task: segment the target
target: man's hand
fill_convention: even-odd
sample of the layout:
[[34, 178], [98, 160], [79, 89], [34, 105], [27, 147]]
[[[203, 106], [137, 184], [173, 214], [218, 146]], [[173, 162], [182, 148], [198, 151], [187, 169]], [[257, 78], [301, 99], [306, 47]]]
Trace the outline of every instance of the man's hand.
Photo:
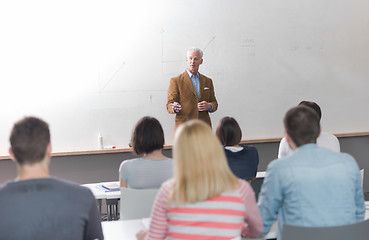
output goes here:
[[198, 105], [198, 110], [201, 111], [209, 111], [207, 110], [211, 109], [212, 105], [209, 103], [205, 101], [201, 101], [203, 102], [199, 102]]
[[173, 102], [171, 105], [174, 112], [177, 113], [182, 109], [180, 104], [177, 102]]

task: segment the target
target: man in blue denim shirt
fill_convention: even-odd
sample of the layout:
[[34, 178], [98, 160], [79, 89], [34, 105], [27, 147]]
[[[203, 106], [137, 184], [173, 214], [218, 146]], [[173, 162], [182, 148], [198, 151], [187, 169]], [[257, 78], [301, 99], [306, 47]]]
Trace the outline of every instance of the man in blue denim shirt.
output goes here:
[[278, 239], [281, 239], [283, 224], [287, 224], [299, 226], [336, 226], [356, 223], [364, 219], [365, 209], [361, 178], [358, 165], [353, 157], [347, 154], [334, 152], [317, 146], [316, 140], [320, 133], [319, 116], [311, 109], [304, 106], [298, 106], [288, 111], [284, 119], [285, 133], [286, 138], [291, 148], [295, 150], [292, 155], [272, 161], [268, 166], [266, 176], [260, 193], [258, 202], [264, 225], [264, 234], [268, 233], [272, 224], [278, 219]]

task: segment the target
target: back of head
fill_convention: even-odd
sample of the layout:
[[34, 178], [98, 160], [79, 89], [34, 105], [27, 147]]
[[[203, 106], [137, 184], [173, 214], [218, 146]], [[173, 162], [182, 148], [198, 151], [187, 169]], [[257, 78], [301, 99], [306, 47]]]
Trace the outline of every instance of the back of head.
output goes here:
[[219, 141], [207, 124], [199, 120], [191, 120], [180, 125], [176, 132], [173, 151], [175, 170], [175, 186], [172, 198], [177, 202], [192, 203], [205, 200], [218, 195], [227, 190], [233, 189], [238, 180], [232, 173], [229, 168], [226, 160], [224, 151]]
[[298, 106], [289, 110], [286, 114], [284, 119], [284, 123], [285, 129], [296, 145], [299, 146], [309, 143], [316, 143], [316, 140], [320, 133], [320, 128], [319, 117], [315, 111], [309, 107], [303, 106]]
[[216, 130], [216, 134], [223, 146], [234, 146], [239, 144], [241, 140], [242, 136], [242, 132], [240, 127], [236, 120], [234, 118], [230, 117], [225, 117], [220, 120]]
[[198, 52], [200, 55], [201, 60], [203, 57], [203, 52], [200, 48], [192, 47], [188, 49], [187, 52], [187, 57], [188, 57], [190, 53], [194, 52]]
[[30, 165], [39, 162], [43, 160], [45, 156], [47, 147], [50, 142], [50, 134], [48, 124], [42, 120], [38, 118], [32, 117], [26, 117], [15, 124], [11, 132], [10, 139], [11, 149], [13, 153], [18, 164], [23, 165], [28, 164]]
[[318, 115], [320, 121], [322, 114], [321, 109], [317, 103], [310, 101], [301, 101], [299, 104], [299, 106], [306, 106], [312, 108]]
[[138, 121], [136, 125], [132, 134], [131, 141], [131, 145], [134, 151], [137, 155], [150, 153], [156, 150], [162, 149], [164, 146], [164, 133], [162, 127], [160, 123], [156, 118], [145, 116]]

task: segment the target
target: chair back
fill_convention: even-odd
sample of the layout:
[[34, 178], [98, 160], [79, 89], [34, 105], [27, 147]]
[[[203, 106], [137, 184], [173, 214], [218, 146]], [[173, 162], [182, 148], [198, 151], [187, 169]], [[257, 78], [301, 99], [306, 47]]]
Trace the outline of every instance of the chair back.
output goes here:
[[126, 220], [133, 219], [146, 218], [150, 217], [152, 206], [157, 193], [159, 189], [139, 189], [125, 188], [121, 188], [120, 207], [120, 220]]
[[342, 240], [359, 239], [368, 239], [369, 233], [369, 220], [349, 225], [338, 226], [332, 227], [303, 227], [288, 225], [286, 224], [283, 226], [282, 237], [283, 240], [313, 240], [311, 239], [318, 240]]

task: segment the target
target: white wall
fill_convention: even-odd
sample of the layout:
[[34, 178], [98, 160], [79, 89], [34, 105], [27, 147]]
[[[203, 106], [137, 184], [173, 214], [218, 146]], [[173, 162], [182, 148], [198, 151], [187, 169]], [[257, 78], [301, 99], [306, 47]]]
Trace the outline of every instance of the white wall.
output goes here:
[[368, 132], [369, 114], [367, 110], [369, 82], [369, 13], [369, 2], [365, 0], [283, 0], [279, 1], [263, 0], [156, 0], [115, 1], [79, 0], [54, 1], [46, 0], [1, 1], [0, 6], [1, 37], [0, 42], [0, 155], [7, 155], [9, 131], [13, 123], [24, 115], [40, 116], [50, 123], [55, 152], [85, 150], [92, 150], [98, 147], [97, 136], [101, 132], [107, 145], [127, 148], [132, 128], [137, 120], [144, 115], [152, 115], [161, 121], [165, 130], [168, 145], [172, 142], [174, 125], [173, 115], [167, 114], [165, 107], [169, 79], [185, 70], [185, 52], [188, 47], [197, 46], [204, 50], [204, 62], [200, 71], [213, 79], [220, 109], [212, 115], [213, 125], [224, 115], [234, 116], [240, 123], [246, 139], [282, 137], [282, 119], [285, 112], [302, 100], [312, 100], [318, 102], [323, 110], [322, 126], [325, 131], [335, 133]]

